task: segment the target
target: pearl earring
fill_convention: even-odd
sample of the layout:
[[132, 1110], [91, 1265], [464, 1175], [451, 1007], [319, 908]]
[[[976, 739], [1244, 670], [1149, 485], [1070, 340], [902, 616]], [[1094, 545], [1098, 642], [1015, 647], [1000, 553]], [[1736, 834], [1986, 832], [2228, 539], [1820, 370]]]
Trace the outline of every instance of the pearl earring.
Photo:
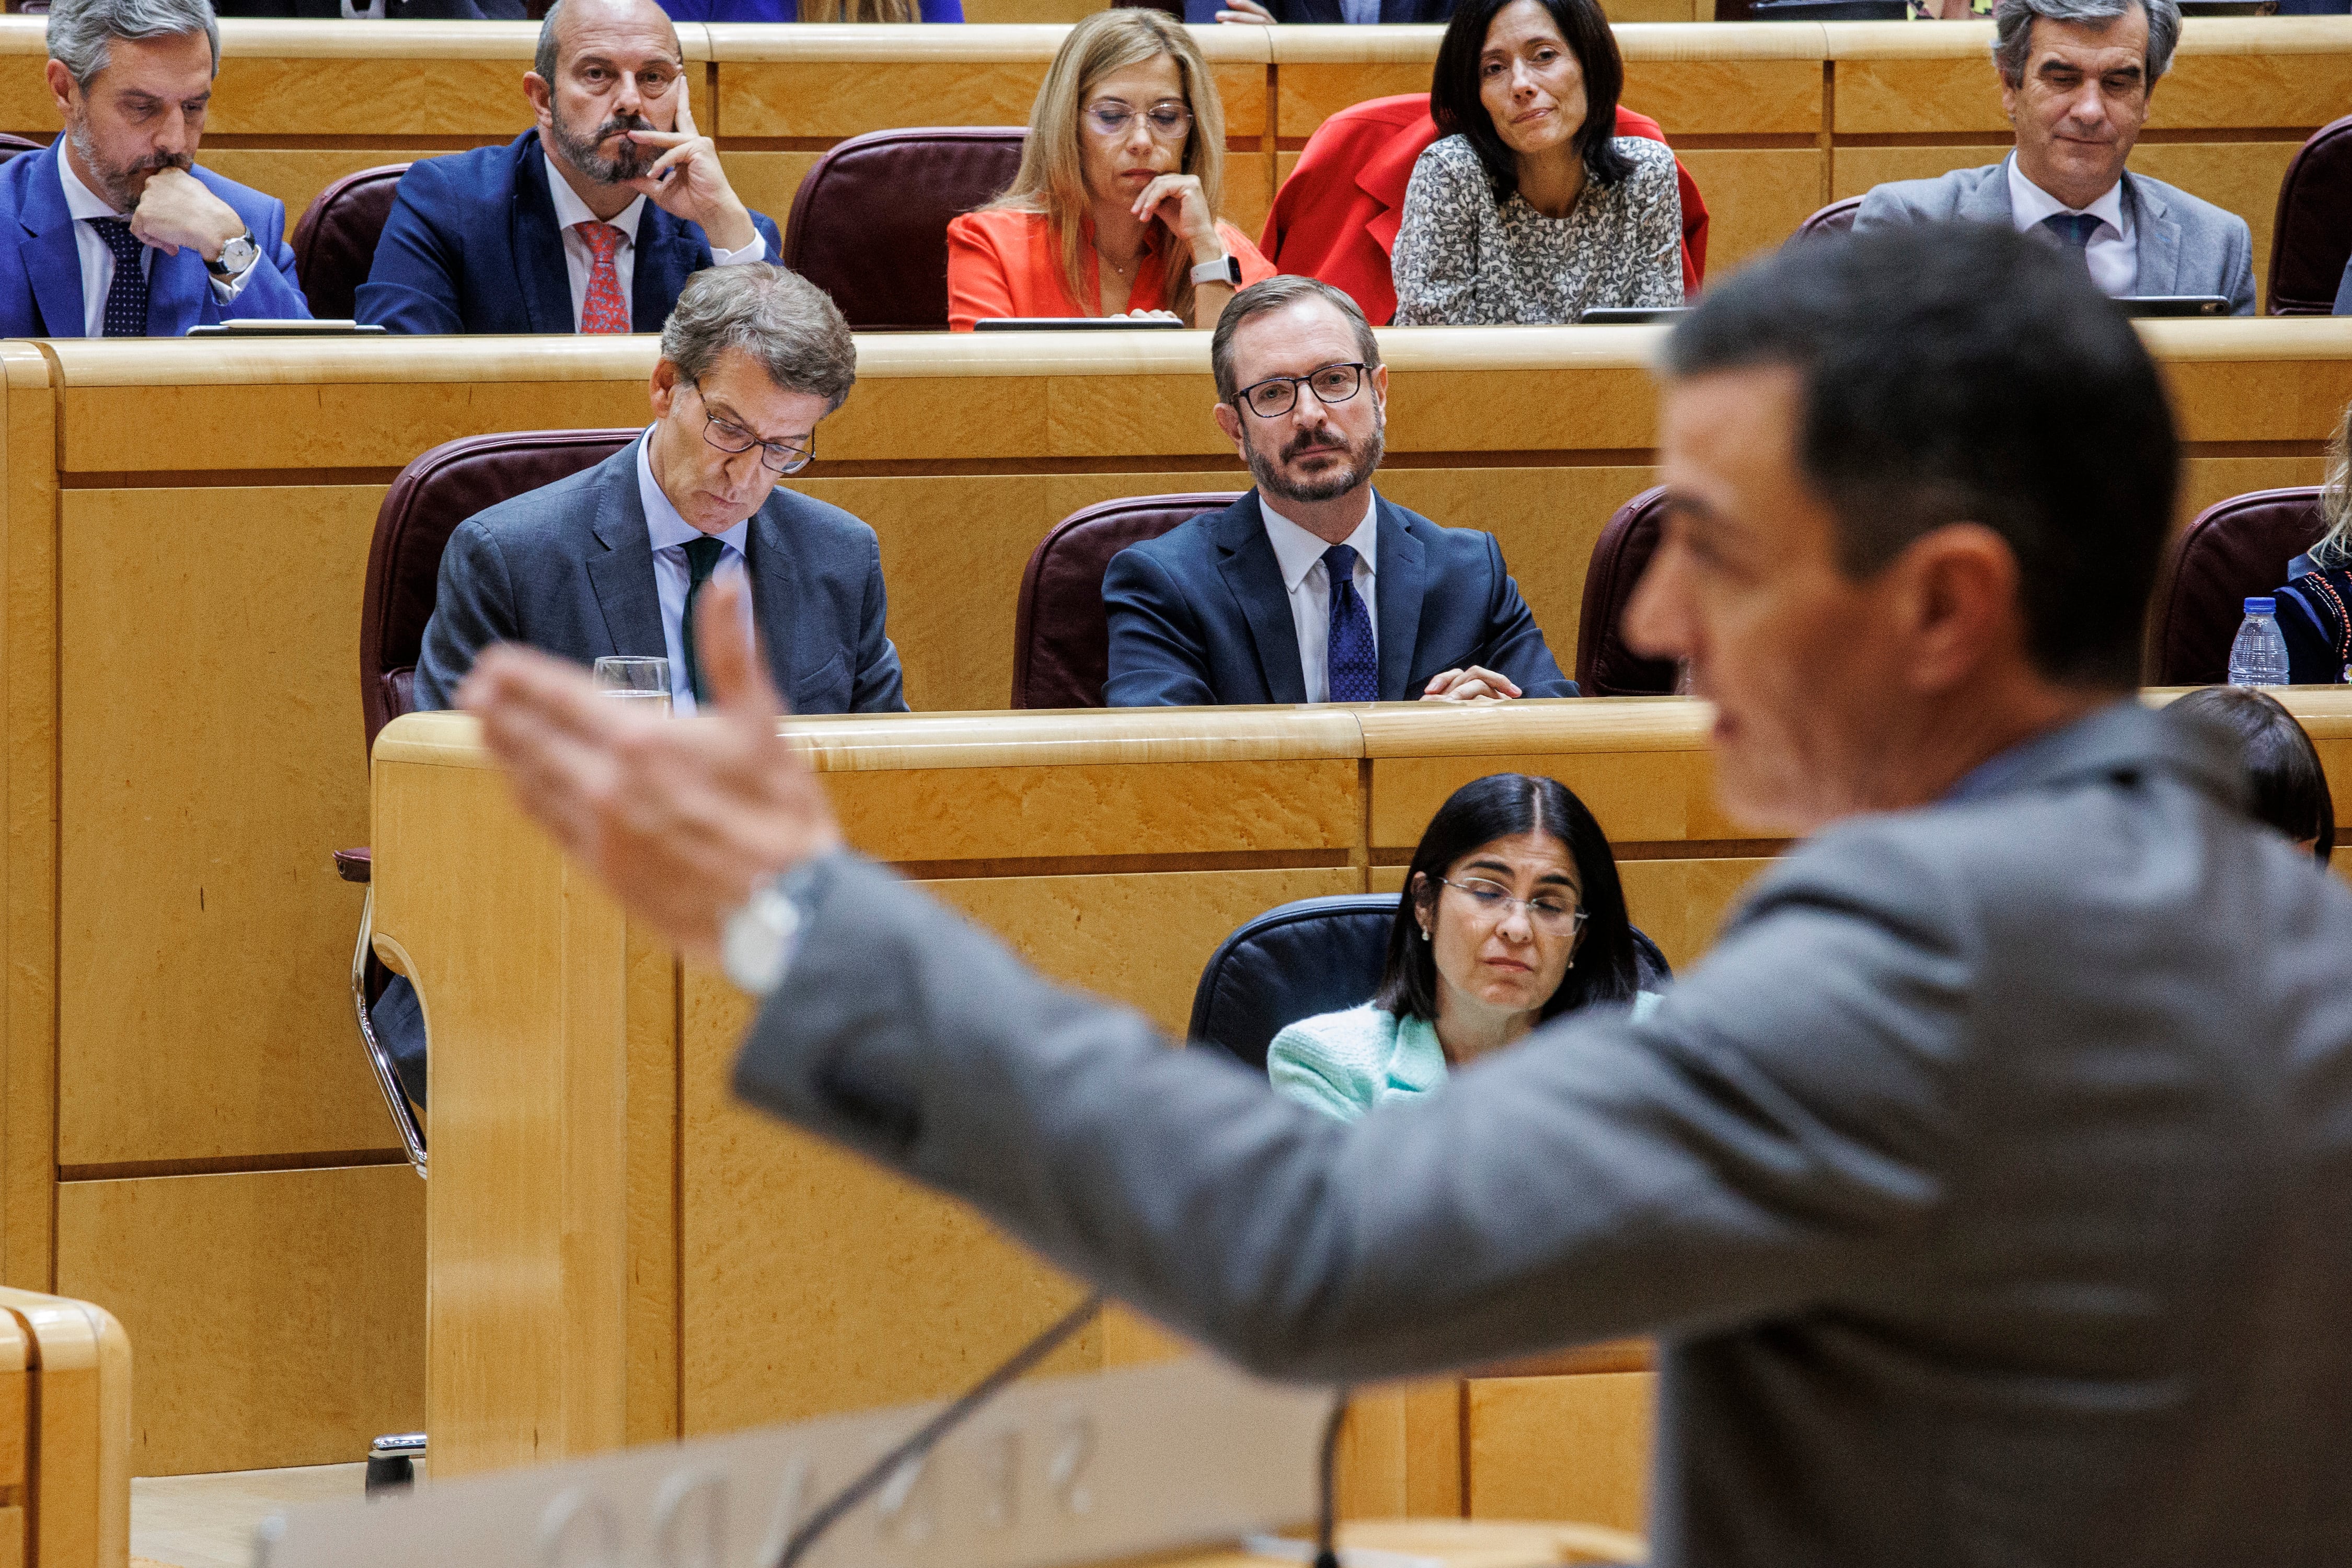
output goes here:
[[1430, 931], [1426, 928], [1422, 928], [1420, 933], [1425, 942], [1432, 941]]

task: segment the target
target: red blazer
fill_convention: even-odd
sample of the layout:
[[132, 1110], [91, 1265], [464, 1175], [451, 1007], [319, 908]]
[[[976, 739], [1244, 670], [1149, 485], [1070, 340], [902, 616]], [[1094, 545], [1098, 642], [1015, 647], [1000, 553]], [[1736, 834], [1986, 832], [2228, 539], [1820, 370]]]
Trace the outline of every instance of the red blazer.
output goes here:
[[[1411, 174], [1421, 153], [1439, 137], [1425, 94], [1408, 94], [1358, 103], [1330, 117], [1311, 135], [1292, 174], [1278, 191], [1258, 248], [1280, 272], [1315, 277], [1349, 293], [1375, 324], [1390, 322], [1396, 308], [1390, 262]], [[1695, 295], [1703, 282], [1708, 216], [1695, 182], [1678, 162], [1685, 294]], [[1666, 142], [1659, 123], [1620, 106], [1615, 133]]]

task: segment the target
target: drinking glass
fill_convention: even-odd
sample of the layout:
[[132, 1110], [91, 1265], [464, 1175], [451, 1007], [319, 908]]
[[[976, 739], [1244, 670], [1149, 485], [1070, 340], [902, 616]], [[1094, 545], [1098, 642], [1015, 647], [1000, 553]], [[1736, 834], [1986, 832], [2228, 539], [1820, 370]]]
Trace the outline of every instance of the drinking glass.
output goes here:
[[644, 704], [647, 710], [667, 715], [672, 710], [668, 659], [662, 657], [601, 657], [593, 662], [593, 682], [602, 696], [635, 704]]

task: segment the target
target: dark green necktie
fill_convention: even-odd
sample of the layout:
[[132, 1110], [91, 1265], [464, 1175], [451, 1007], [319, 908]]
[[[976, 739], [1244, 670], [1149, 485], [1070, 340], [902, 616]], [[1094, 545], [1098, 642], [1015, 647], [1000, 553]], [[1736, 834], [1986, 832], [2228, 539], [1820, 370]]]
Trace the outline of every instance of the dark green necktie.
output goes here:
[[725, 547], [721, 539], [705, 534], [683, 544], [689, 569], [689, 582], [680, 629], [680, 638], [689, 687], [699, 710], [707, 706], [710, 699], [696, 651], [695, 623], [698, 597], [719, 564]]

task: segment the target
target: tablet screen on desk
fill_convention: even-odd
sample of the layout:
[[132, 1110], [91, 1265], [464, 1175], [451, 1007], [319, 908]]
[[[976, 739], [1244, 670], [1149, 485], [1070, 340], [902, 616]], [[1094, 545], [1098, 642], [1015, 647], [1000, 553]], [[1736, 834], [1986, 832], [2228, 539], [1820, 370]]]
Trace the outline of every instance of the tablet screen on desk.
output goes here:
[[362, 324], [348, 319], [275, 319], [255, 318], [194, 326], [189, 330], [188, 336], [242, 338], [372, 335], [388, 335], [388, 328], [375, 324]]
[[2222, 317], [2231, 314], [2229, 300], [2220, 296], [2127, 296], [2117, 299], [2116, 302], [2132, 318]]
[[980, 319], [974, 325], [979, 331], [1187, 330], [1187, 324], [1178, 320], [1114, 316], [1110, 317], [999, 318]]
[[1577, 318], [1577, 324], [1643, 324], [1669, 320], [1687, 311], [1687, 306], [1640, 308], [1633, 307], [1594, 307], [1581, 311]]

